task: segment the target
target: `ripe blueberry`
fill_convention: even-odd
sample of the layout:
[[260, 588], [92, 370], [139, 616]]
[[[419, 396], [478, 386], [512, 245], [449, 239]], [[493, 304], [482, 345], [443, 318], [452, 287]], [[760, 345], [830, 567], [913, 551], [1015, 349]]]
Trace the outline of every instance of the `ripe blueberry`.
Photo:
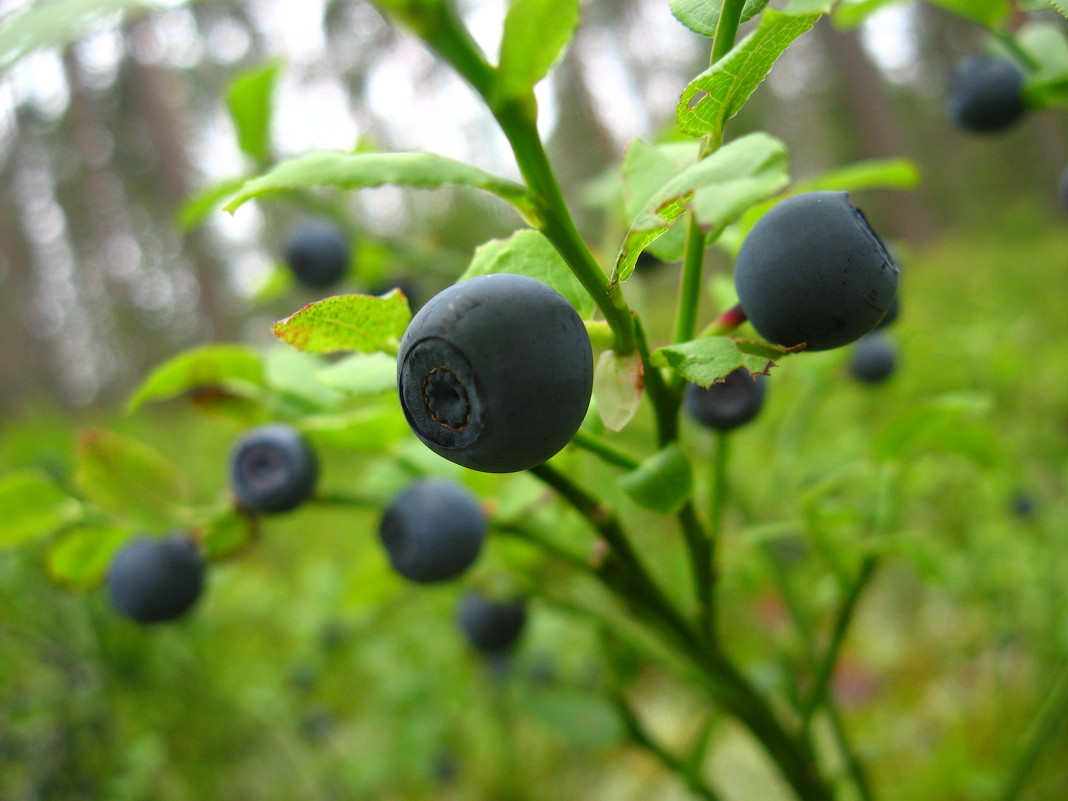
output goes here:
[[284, 424], [269, 424], [249, 431], [238, 442], [232, 451], [230, 467], [231, 486], [241, 505], [250, 512], [275, 513], [291, 510], [305, 501], [313, 492], [318, 476], [318, 462], [314, 452], [300, 433], [292, 427]]
[[684, 402], [687, 412], [697, 421], [714, 430], [727, 431], [737, 428], [751, 421], [759, 412], [763, 404], [766, 391], [766, 375], [753, 376], [746, 368], [737, 368], [722, 381], [707, 388], [692, 383], [687, 386]]
[[514, 472], [540, 465], [561, 450], [576, 432], [588, 408], [592, 389], [593, 364], [591, 344], [581, 319], [567, 300], [538, 279], [512, 274], [490, 274], [456, 283], [435, 296], [416, 314], [401, 340], [398, 358], [398, 385], [401, 404], [411, 429], [432, 451], [462, 466], [485, 472]]
[[805, 343], [808, 350], [826, 350], [850, 343], [872, 329], [885, 317], [897, 290], [899, 272], [860, 210], [853, 206], [844, 192], [821, 191], [794, 195], [775, 206], [758, 221], [745, 239], [737, 257], [734, 280], [740, 303], [757, 332], [771, 342], [788, 347]]
[[413, 483], [396, 495], [387, 508], [380, 524], [380, 537], [395, 571], [414, 582], [429, 583], [451, 579], [466, 570], [478, 557], [486, 532], [486, 520], [477, 500], [465, 487], [445, 479], [429, 478]]
[[351, 256], [349, 243], [342, 232], [332, 225], [324, 223], [313, 223], [302, 226], [293, 233], [285, 248], [285, 260], [297, 281], [301, 284], [310, 288], [320, 289], [328, 287], [338, 282], [348, 270]]
[[1011, 126], [1021, 118], [1025, 112], [1022, 91], [1025, 78], [1023, 72], [1011, 62], [997, 57], [981, 56], [971, 58], [958, 65], [951, 76], [947, 112], [953, 122], [963, 129], [978, 133], [991, 133], [1001, 131]]
[[881, 333], [871, 333], [858, 340], [853, 347], [853, 353], [848, 365], [850, 373], [858, 380], [867, 383], [879, 383], [890, 377], [896, 368], [897, 360], [897, 350], [889, 337]]
[[202, 593], [206, 569], [204, 561], [195, 544], [186, 537], [174, 536], [167, 539], [156, 539], [145, 537], [134, 539], [116, 554], [109, 568], [106, 581], [110, 602], [118, 612], [140, 623], [162, 622], [178, 618], [190, 610]]
[[508, 651], [514, 647], [524, 628], [526, 620], [526, 600], [496, 601], [476, 591], [470, 591], [462, 597], [458, 616], [460, 627], [471, 646], [477, 650], [486, 654], [500, 654]]

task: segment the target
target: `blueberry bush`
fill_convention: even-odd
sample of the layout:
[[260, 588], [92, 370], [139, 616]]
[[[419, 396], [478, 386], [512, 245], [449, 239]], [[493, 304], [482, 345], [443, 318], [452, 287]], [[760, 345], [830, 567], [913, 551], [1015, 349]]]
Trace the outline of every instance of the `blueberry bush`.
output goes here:
[[[509, 144], [519, 175], [509, 178], [430, 152], [314, 151], [277, 161], [268, 150], [276, 65], [242, 75], [230, 113], [251, 173], [207, 190], [187, 205], [185, 224], [200, 224], [210, 205], [237, 215], [246, 204], [295, 203], [312, 222], [294, 228], [282, 259], [303, 292], [326, 292], [272, 325], [279, 350], [218, 341], [176, 354], [150, 372], [126, 403], [132, 419], [168, 402], [190, 401], [230, 431], [226, 447], [165, 443], [97, 427], [81, 432], [70, 477], [23, 470], [0, 477], [8, 526], [3, 545], [38, 548], [52, 582], [92, 598], [106, 593], [114, 612], [133, 621], [109, 648], [137, 651], [150, 635], [134, 624], [175, 621], [176, 640], [212, 627], [212, 592], [225, 594], [263, 571], [262, 546], [283, 530], [290, 534], [292, 608], [260, 610], [266, 618], [301, 618], [302, 592], [337, 601], [341, 610], [291, 681], [306, 699], [323, 683], [360, 686], [332, 661], [343, 646], [376, 655], [366, 674], [395, 685], [412, 723], [397, 724], [386, 765], [399, 776], [442, 735], [441, 725], [420, 711], [485, 714], [484, 775], [470, 769], [471, 787], [513, 798], [541, 798], [510, 716], [524, 712], [590, 751], [642, 752], [694, 798], [870, 799], [895, 797], [910, 767], [886, 742], [909, 740], [915, 762], [961, 740], [924, 731], [910, 709], [879, 705], [880, 685], [863, 661], [910, 665], [907, 629], [891, 654], [860, 653], [851, 640], [921, 592], [916, 584], [969, 570], [957, 552], [926, 550], [915, 529], [986, 539], [973, 545], [992, 564], [1001, 559], [990, 521], [974, 522], [960, 474], [942, 473], [931, 453], [944, 454], [1009, 513], [1008, 450], [981, 421], [988, 400], [980, 393], [952, 392], [954, 334], [933, 341], [946, 366], [906, 383], [912, 360], [897, 361], [899, 328], [943, 315], [916, 293], [898, 320], [898, 290], [937, 280], [903, 272], [857, 198], [870, 189], [909, 190], [919, 178], [911, 162], [873, 159], [792, 181], [786, 146], [770, 132], [735, 130], [735, 120], [786, 50], [827, 15], [856, 26], [883, 2], [670, 0], [677, 22], [708, 41], [708, 66], [680, 89], [672, 129], [655, 142], [633, 141], [618, 167], [625, 221], [611, 247], [585, 242], [539, 131], [539, 85], [563, 58], [581, 20], [579, 0], [516, 0], [509, 4], [495, 56], [482, 51], [452, 0], [375, 0], [370, 5], [468, 83]], [[408, 191], [453, 188], [489, 193], [516, 230], [484, 244], [416, 311], [398, 276], [385, 275], [381, 292], [344, 292], [369, 244], [347, 235], [345, 195], [389, 185]], [[1023, 28], [1019, 16], [1052, 12], [1041, 3], [945, 2], [940, 4], [988, 32], [992, 50], [961, 65], [948, 92], [946, 125], [990, 135], [1068, 104], [1068, 43], [1062, 23]], [[941, 773], [950, 786], [910, 788], [909, 798], [1050, 799], [1066, 789], [1064, 771], [1047, 770], [1049, 793], [1029, 795], [1048, 745], [1064, 745], [1068, 673], [1036, 669], [1026, 720], [999, 744], [980, 743], [982, 770]], [[443, 641], [464, 644], [487, 675], [485, 698], [449, 703], [433, 697], [456, 680]], [[17, 18], [2, 45], [16, 55], [40, 38], [77, 35], [51, 17], [58, 1]], [[304, 542], [357, 563], [346, 589], [300, 571]], [[872, 404], [864, 437], [845, 442], [833, 420], [851, 391], [860, 405], [894, 397], [892, 417]], [[373, 797], [437, 797], [364, 765], [351, 783]], [[1000, 603], [1015, 583], [1057, 582], [1013, 551], [1012, 573], [981, 590]], [[672, 300], [652, 313], [636, 300], [646, 271], [671, 271]], [[312, 744], [329, 738], [335, 719], [310, 703], [301, 727]], [[434, 787], [455, 782], [455, 749], [442, 745]], [[543, 670], [522, 656], [530, 640], [559, 653]], [[675, 714], [665, 728], [647, 706], [654, 694], [673, 699]], [[162, 761], [160, 741], [145, 734], [137, 765]], [[373, 643], [338, 644], [354, 626]], [[884, 582], [906, 582], [899, 595], [873, 594]], [[1068, 644], [1053, 647], [1039, 667], [1064, 659]], [[234, 744], [215, 742], [214, 758], [226, 761]], [[927, 386], [919, 403], [904, 393]]]

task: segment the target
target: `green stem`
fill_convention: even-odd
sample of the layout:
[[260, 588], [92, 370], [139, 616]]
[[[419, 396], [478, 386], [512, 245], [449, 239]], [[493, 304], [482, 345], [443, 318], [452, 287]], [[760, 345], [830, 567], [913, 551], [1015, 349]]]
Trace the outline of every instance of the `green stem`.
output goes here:
[[663, 447], [678, 439], [678, 414], [681, 403], [681, 394], [671, 388], [658, 368], [651, 364], [650, 353], [644, 329], [639, 318], [635, 317], [634, 326], [638, 350], [643, 366], [644, 389], [654, 408], [659, 446]]
[[690, 213], [688, 223], [677, 314], [673, 341], [677, 343], [689, 341], [694, 338], [701, 291], [701, 283], [706, 241], [695, 216]]
[[555, 247], [594, 300], [616, 336], [615, 350], [622, 354], [632, 353], [635, 346], [631, 314], [618, 285], [611, 284], [579, 234], [537, 131], [533, 93], [525, 101], [519, 99], [496, 105], [491, 97], [485, 97], [497, 121], [509, 142], [521, 173], [530, 189], [540, 201], [540, 230]]
[[1041, 65], [1022, 47], [1010, 33], [1004, 32], [993, 28], [987, 27], [987, 31], [1003, 45], [1021, 64], [1029, 72], [1034, 73], [1038, 71]]
[[714, 573], [712, 567], [712, 540], [698, 519], [693, 504], [688, 502], [678, 511], [677, 516], [688, 552], [693, 579], [698, 629], [709, 644], [715, 643], [716, 639], [714, 608]]
[[[713, 586], [718, 574], [718, 568], [716, 563], [718, 546], [723, 533], [723, 520], [728, 488], [727, 481], [727, 469], [729, 461], [730, 445], [729, 435], [722, 432], [715, 432], [713, 436], [713, 453], [711, 463], [711, 478], [709, 494], [708, 555], [703, 569], [708, 575], [708, 583]], [[714, 594], [710, 593], [708, 601], [711, 631], [716, 632], [716, 600]]]
[[874, 801], [874, 795], [864, 766], [856, 755], [856, 751], [850, 743], [848, 734], [841, 716], [837, 707], [834, 703], [827, 703], [826, 708], [834, 737], [851, 779], [861, 801]]
[[737, 35], [745, 2], [745, 0], [724, 0], [720, 10], [720, 14], [715, 32], [711, 51], [710, 64], [716, 63], [733, 48]]
[[598, 570], [598, 576], [641, 619], [663, 637], [697, 669], [700, 680], [716, 703], [739, 719], [766, 751], [798, 798], [804, 801], [832, 801], [832, 791], [820, 776], [814, 755], [804, 740], [796, 738], [786, 729], [765, 700], [715, 644], [696, 637], [686, 622], [645, 570], [611, 510], [563, 474], [546, 464], [529, 471], [554, 489], [595, 528], [619, 560], [619, 574]]
[[571, 440], [572, 444], [596, 455], [608, 464], [628, 470], [637, 469], [641, 464], [641, 460], [607, 442], [593, 433], [580, 428]]
[[309, 501], [314, 504], [328, 506], [337, 506], [379, 510], [383, 508], [384, 499], [363, 495], [354, 495], [343, 493], [331, 492], [329, 493], [316, 493]]
[[624, 726], [631, 741], [651, 754], [667, 769], [685, 782], [687, 787], [695, 797], [709, 801], [721, 801], [721, 797], [682, 759], [669, 751], [652, 737], [622, 693], [614, 693], [612, 699]]
[[558, 558], [583, 572], [589, 572], [590, 566], [587, 561], [577, 554], [540, 535], [529, 527], [517, 523], [496, 520], [492, 523], [495, 531], [514, 537], [537, 547], [549, 554]]
[[687, 648], [695, 644], [694, 637], [674, 605], [652, 578], [635, 551], [613, 510], [599, 499], [572, 481], [570, 477], [547, 464], [532, 468], [528, 471], [553, 489], [589, 523], [609, 547], [615, 559], [599, 566], [597, 572], [598, 577], [617, 593], [627, 606], [638, 612], [642, 610], [653, 613], [651, 619], [648, 614], [642, 616], [669, 636], [676, 645]]
[[806, 728], [810, 725], [812, 717], [817, 709], [828, 700], [830, 683], [847, 633], [864, 590], [869, 586], [879, 564], [878, 556], [870, 555], [863, 560], [859, 573], [850, 586], [848, 593], [836, 617], [828, 646], [818, 666], [812, 689], [808, 695], [802, 710], [802, 719]]
[[536, 127], [537, 107], [532, 89], [523, 96], [502, 101], [496, 97], [497, 71], [488, 62], [449, 4], [444, 8], [431, 24], [421, 25], [416, 31], [436, 53], [455, 68], [479, 94], [490, 109], [510, 144], [518, 166], [539, 207], [539, 229], [553, 244], [595, 302], [615, 334], [617, 351], [624, 354], [634, 352], [634, 340], [631, 313], [618, 287], [610, 283], [578, 232], [543, 146]]
[[[695, 215], [691, 211], [689, 215], [674, 337], [676, 343], [688, 341], [694, 338], [701, 293], [701, 282], [705, 251], [710, 239], [702, 232]], [[733, 49], [745, 0], [724, 0], [714, 35], [709, 64], [713, 64]], [[704, 159], [719, 148], [722, 143], [722, 132], [703, 136], [698, 158]], [[681, 385], [681, 379], [675, 379], [676, 389]]]
[[1068, 714], [1068, 670], [1065, 670], [1057, 681], [1051, 687], [1041, 712], [998, 799], [1000, 801], [1016, 801], [1020, 798], [1027, 779], [1043, 748], [1055, 740], [1054, 735], [1058, 727]]

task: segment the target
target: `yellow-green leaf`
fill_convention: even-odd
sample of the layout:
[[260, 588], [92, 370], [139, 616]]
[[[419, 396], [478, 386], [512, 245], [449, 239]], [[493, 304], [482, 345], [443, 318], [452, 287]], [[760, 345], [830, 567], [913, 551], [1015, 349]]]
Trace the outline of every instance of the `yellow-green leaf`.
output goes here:
[[395, 289], [380, 297], [357, 294], [334, 296], [308, 305], [287, 318], [274, 324], [273, 331], [278, 338], [299, 350], [311, 353], [326, 353], [342, 351], [369, 353], [379, 351], [396, 352], [400, 338], [411, 319], [411, 314], [407, 300], [402, 291]]

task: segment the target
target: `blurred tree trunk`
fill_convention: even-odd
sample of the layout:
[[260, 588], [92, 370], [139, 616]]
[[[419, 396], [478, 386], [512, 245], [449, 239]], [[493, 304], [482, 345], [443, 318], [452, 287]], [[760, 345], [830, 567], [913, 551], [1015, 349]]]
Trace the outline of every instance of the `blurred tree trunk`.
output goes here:
[[[186, 136], [187, 124], [191, 117], [185, 82], [176, 71], [142, 63], [129, 57], [126, 61], [129, 86], [135, 105], [147, 125], [155, 154], [154, 162], [159, 188], [172, 220], [189, 193], [190, 164]], [[225, 277], [202, 243], [200, 233], [193, 231], [183, 236], [186, 254], [193, 266], [199, 289], [199, 307], [205, 328], [203, 340], [233, 338], [237, 332], [236, 320], [226, 301]], [[128, 26], [126, 34], [134, 42], [155, 35], [149, 27], [149, 21], [140, 21]]]
[[[0, 376], [4, 376], [4, 386], [0, 394], [0, 413], [6, 418], [26, 402], [54, 391], [48, 359], [41, 357], [39, 340], [30, 326], [29, 309], [33, 296], [33, 262], [29, 246], [19, 225], [19, 207], [10, 194], [10, 183], [5, 179], [0, 197], [0, 289], [0, 340], [5, 344], [0, 349]], [[8, 155], [12, 161], [18, 157], [16, 152]]]

